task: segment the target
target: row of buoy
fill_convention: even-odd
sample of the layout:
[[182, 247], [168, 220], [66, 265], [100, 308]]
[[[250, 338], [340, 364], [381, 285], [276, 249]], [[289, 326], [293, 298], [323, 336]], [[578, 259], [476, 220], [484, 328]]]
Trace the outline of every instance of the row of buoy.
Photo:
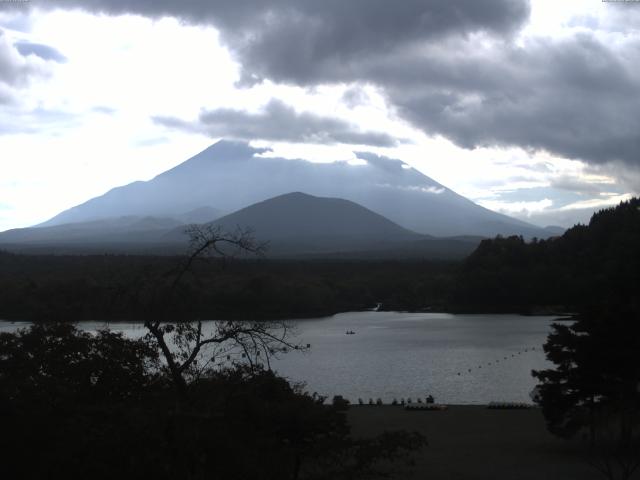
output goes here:
[[529, 409], [534, 406], [531, 404], [519, 402], [490, 402], [487, 406], [488, 409]]
[[408, 404], [404, 406], [404, 410], [415, 411], [443, 411], [448, 409], [447, 405], [435, 404]]
[[[425, 398], [424, 403], [421, 397], [417, 399], [416, 403], [412, 402], [412, 398], [402, 398], [399, 400], [395, 397], [391, 403], [393, 406], [399, 405], [403, 406], [408, 405], [434, 405], [436, 400], [430, 395]], [[381, 398], [377, 398], [374, 402], [373, 398], [369, 398], [368, 403], [363, 400], [362, 398], [358, 398], [358, 405], [375, 405], [380, 406], [384, 405], [384, 404]]]
[[[509, 359], [510, 358], [515, 358], [517, 354], [518, 355], [522, 355], [523, 353], [527, 353], [531, 351], [536, 351], [536, 346], [531, 346], [533, 347], [528, 347], [523, 350], [517, 352], [510, 355], [510, 357], [506, 356], [504, 356], [502, 360], [504, 361]], [[486, 366], [491, 366], [495, 363], [496, 364], [500, 363], [501, 359], [499, 359], [492, 362], [488, 362]], [[471, 373], [473, 369], [474, 368], [468, 368], [466, 373]], [[463, 372], [457, 372], [457, 376], [461, 376]], [[476, 369], [481, 369], [483, 365], [479, 365]]]

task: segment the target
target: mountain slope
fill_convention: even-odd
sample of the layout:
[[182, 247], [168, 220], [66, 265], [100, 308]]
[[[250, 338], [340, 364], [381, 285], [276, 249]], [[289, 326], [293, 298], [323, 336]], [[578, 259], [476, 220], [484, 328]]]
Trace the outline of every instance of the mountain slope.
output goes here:
[[[269, 242], [269, 254], [283, 254], [363, 250], [394, 246], [404, 242], [414, 241], [425, 237], [401, 227], [380, 215], [350, 201], [336, 198], [321, 198], [297, 192], [282, 195], [251, 205], [210, 223], [215, 227], [219, 227], [225, 231], [233, 231], [238, 228], [250, 228], [258, 242]], [[162, 238], [166, 242], [184, 242], [187, 238], [182, 228], [177, 228]]]
[[105, 194], [63, 212], [41, 225], [48, 226], [126, 215], [171, 217], [179, 213], [205, 206], [214, 206], [224, 211], [235, 211], [257, 202], [292, 191], [303, 191], [312, 195], [350, 200], [376, 212], [403, 227], [416, 232], [438, 236], [469, 235], [486, 236], [520, 234], [527, 236], [545, 237], [549, 234], [542, 229], [484, 208], [457, 194], [400, 161], [377, 156], [369, 153], [357, 153], [363, 165], [352, 165], [346, 162], [320, 163], [261, 156], [267, 150], [252, 148], [247, 143], [220, 141], [183, 163], [146, 182], [137, 182], [113, 189]]
[[[299, 192], [294, 192], [256, 203], [207, 224], [231, 233], [238, 228], [251, 229], [258, 243], [268, 243], [267, 256], [273, 258], [338, 258], [360, 259], [405, 258], [460, 259], [472, 252], [482, 238], [436, 238], [407, 230], [382, 216], [353, 202], [344, 199], [316, 197]], [[130, 253], [181, 254], [187, 251], [189, 239], [184, 222], [169, 218], [128, 216], [36, 228], [18, 229], [0, 233], [0, 247], [19, 252], [60, 253]], [[211, 212], [205, 209], [197, 213], [208, 217]], [[189, 211], [184, 217], [194, 216]]]
[[212, 222], [227, 230], [237, 225], [247, 225], [255, 229], [255, 233], [268, 239], [287, 239], [297, 237], [308, 237], [312, 238], [329, 237], [358, 238], [376, 240], [404, 240], [421, 238], [420, 235], [403, 228], [380, 215], [353, 202], [337, 198], [321, 198], [297, 192], [278, 196], [250, 206]]

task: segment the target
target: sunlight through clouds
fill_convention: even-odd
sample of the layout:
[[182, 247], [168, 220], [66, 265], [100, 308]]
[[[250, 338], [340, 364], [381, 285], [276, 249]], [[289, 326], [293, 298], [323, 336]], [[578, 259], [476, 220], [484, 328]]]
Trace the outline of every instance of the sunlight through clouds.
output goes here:
[[487, 200], [478, 201], [479, 204], [489, 209], [510, 215], [517, 214], [521, 217], [529, 217], [532, 213], [539, 212], [547, 209], [553, 205], [552, 200], [546, 198], [539, 201], [532, 201], [528, 202], [524, 201], [518, 202], [506, 202]]
[[[272, 149], [262, 155], [322, 162], [359, 162], [355, 151], [366, 151], [402, 161], [470, 200], [538, 224], [537, 214], [586, 209], [640, 192], [640, 173], [632, 150], [637, 143], [637, 57], [640, 34], [621, 9], [602, 2], [585, 2], [581, 0], [517, 2], [489, 1], [483, 9], [470, 8], [463, 17], [441, 4], [442, 22], [428, 31], [413, 22], [416, 4], [405, 4], [397, 11], [406, 28], [398, 31], [392, 20], [376, 11], [359, 12], [359, 1], [316, 12], [297, 2], [287, 9], [240, 5], [201, 4], [108, 2], [53, 2], [0, 11], [0, 149], [3, 174], [2, 197], [12, 215], [0, 220], [0, 229], [29, 225], [114, 187], [158, 175], [221, 138], [240, 136], [257, 146]], [[365, 24], [354, 30], [346, 19], [352, 16], [379, 26], [375, 34]], [[265, 30], [268, 18], [282, 22], [280, 31]], [[34, 201], [35, 184], [51, 201]], [[328, 38], [322, 24], [331, 22], [335, 37]], [[284, 22], [293, 13], [302, 23]]]

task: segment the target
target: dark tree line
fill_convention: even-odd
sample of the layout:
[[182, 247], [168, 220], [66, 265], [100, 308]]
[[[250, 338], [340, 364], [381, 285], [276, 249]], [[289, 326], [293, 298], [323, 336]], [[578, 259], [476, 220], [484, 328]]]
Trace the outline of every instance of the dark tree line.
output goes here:
[[[418, 310], [427, 306], [442, 310], [450, 295], [456, 264], [420, 261], [281, 261], [247, 258], [230, 261], [197, 258], [192, 265], [194, 275], [187, 275], [181, 283], [181, 299], [165, 307], [173, 314], [190, 314], [193, 318], [270, 319], [313, 317], [369, 308], [380, 302], [388, 309]], [[177, 257], [132, 256], [122, 255], [56, 256], [18, 255], [0, 252], [0, 320], [94, 320], [117, 321], [145, 320], [143, 314], [154, 291], [150, 288], [182, 261]]]
[[589, 226], [573, 228], [552, 247], [566, 256], [565, 263], [567, 270], [583, 276], [575, 281], [582, 285], [584, 296], [572, 299], [577, 312], [569, 323], [555, 323], [544, 347], [548, 359], [554, 364], [554, 368], [532, 372], [539, 381], [539, 399], [549, 430], [562, 437], [582, 436], [587, 443], [587, 460], [608, 479], [630, 479], [640, 466], [640, 334], [640, 249], [640, 200], [634, 199], [614, 208], [601, 211], [594, 215]]
[[[196, 258], [190, 268], [196, 275], [182, 280], [181, 301], [166, 306], [172, 313], [184, 315], [187, 311], [195, 318], [238, 318], [269, 319], [311, 317], [369, 308], [380, 302], [385, 309], [405, 310], [522, 312], [573, 311], [599, 299], [629, 296], [638, 281], [640, 266], [637, 246], [640, 242], [638, 198], [595, 214], [588, 225], [577, 225], [558, 238], [528, 241], [520, 237], [500, 237], [482, 241], [478, 248], [462, 263], [429, 261], [267, 260], [245, 258], [232, 261]], [[119, 255], [56, 256], [52, 255], [18, 255], [0, 251], [0, 318], [14, 320], [143, 320], [141, 313], [147, 307], [156, 280], [172, 270], [180, 259], [176, 257]]]
[[578, 225], [568, 230], [561, 237], [527, 242], [520, 237], [497, 238], [483, 241], [474, 253], [467, 258], [459, 273], [453, 295], [453, 305], [466, 310], [521, 311], [534, 311], [542, 307], [553, 307], [567, 311], [575, 311], [605, 302], [628, 299], [635, 295], [640, 281], [640, 254], [638, 248], [640, 244], [640, 199], [635, 198], [614, 207], [602, 210], [594, 214], [588, 225]]

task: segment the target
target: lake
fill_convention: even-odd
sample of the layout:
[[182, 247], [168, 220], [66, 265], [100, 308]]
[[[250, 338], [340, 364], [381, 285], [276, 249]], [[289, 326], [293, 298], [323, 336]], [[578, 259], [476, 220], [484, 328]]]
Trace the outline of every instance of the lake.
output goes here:
[[[361, 398], [365, 400], [381, 398], [387, 403], [396, 398], [424, 398], [430, 393], [438, 402], [452, 404], [483, 404], [493, 401], [530, 402], [529, 393], [535, 385], [530, 370], [549, 368], [542, 349], [551, 324], [557, 317], [549, 316], [491, 315], [466, 315], [433, 313], [370, 312], [350, 312], [323, 318], [293, 321], [297, 342], [312, 345], [308, 352], [293, 351], [274, 361], [271, 367], [294, 382], [305, 381], [307, 390], [331, 397], [339, 393], [354, 402]], [[144, 333], [143, 326], [135, 323], [113, 323], [108, 327], [136, 338]], [[21, 323], [0, 322], [0, 331], [15, 330]], [[83, 322], [82, 328], [88, 330], [105, 327], [105, 323]], [[355, 331], [354, 335], [347, 335], [346, 331]]]

